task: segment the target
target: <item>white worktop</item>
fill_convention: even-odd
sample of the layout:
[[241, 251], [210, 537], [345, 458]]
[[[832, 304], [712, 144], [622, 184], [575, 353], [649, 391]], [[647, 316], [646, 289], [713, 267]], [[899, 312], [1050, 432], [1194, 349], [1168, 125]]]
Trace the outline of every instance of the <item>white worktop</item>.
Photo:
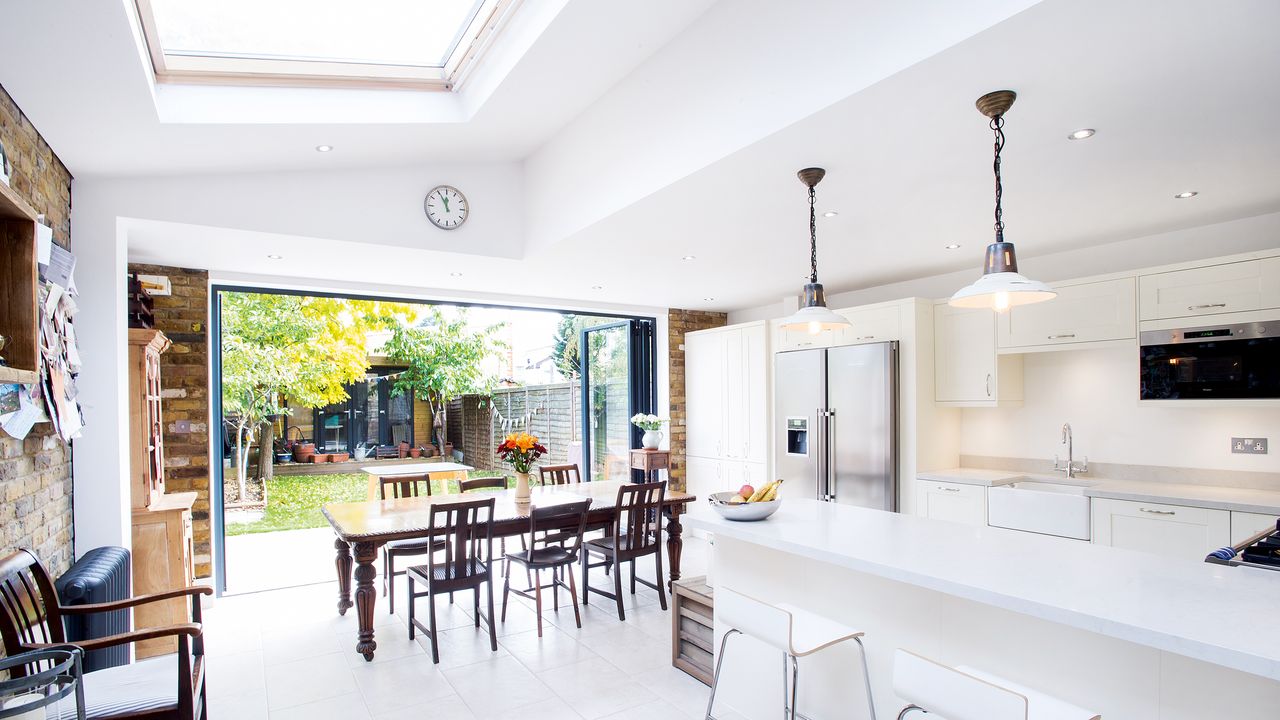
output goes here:
[[970, 468], [958, 468], [917, 473], [921, 480], [987, 486], [1001, 486], [1025, 479], [1082, 485], [1086, 487], [1084, 494], [1090, 497], [1158, 503], [1255, 513], [1280, 515], [1280, 491], [1131, 480], [1116, 480], [1083, 475], [1070, 480], [1061, 474], [1028, 473]]
[[1065, 543], [1056, 538], [996, 528], [979, 527], [805, 499], [788, 499], [776, 514], [764, 522], [728, 522], [709, 509], [698, 509], [684, 518], [686, 526], [865, 573], [1280, 681], [1280, 623], [1275, 621], [1280, 595], [1280, 572], [1214, 565], [1083, 543]]

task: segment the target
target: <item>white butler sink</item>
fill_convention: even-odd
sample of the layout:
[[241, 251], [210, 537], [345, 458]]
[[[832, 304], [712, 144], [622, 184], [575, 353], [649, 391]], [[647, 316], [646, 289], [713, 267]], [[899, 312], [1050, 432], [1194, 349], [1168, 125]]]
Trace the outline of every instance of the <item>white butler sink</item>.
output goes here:
[[1090, 483], [1073, 480], [1057, 481], [1026, 479], [1006, 485], [989, 487], [988, 492], [988, 525], [1082, 540], [1090, 540], [1090, 498], [1084, 494]]

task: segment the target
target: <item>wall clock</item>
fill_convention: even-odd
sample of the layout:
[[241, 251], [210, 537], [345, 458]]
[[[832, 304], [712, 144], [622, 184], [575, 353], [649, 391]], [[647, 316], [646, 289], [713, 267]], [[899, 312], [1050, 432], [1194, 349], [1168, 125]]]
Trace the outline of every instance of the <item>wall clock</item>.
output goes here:
[[428, 218], [436, 227], [446, 230], [458, 229], [467, 219], [469, 214], [469, 206], [466, 198], [457, 188], [447, 185], [441, 185], [432, 189], [426, 196], [424, 200], [424, 210]]

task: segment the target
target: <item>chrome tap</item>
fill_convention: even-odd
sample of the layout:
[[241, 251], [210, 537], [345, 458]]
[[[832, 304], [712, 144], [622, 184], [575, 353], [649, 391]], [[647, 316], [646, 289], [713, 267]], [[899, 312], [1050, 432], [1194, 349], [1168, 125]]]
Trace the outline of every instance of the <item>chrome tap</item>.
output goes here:
[[1073, 458], [1073, 437], [1071, 427], [1069, 423], [1065, 423], [1062, 427], [1062, 438], [1061, 442], [1067, 445], [1067, 451], [1068, 455], [1066, 465], [1060, 465], [1059, 457], [1055, 453], [1053, 470], [1057, 472], [1064, 472], [1067, 478], [1073, 478], [1076, 474], [1088, 472], [1088, 460], [1086, 455], [1082, 463], [1076, 463]]

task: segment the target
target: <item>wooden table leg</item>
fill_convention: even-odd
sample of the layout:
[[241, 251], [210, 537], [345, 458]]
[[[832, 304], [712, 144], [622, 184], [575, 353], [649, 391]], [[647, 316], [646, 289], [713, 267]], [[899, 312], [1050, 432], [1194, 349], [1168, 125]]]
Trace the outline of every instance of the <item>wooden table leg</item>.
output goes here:
[[668, 517], [667, 532], [667, 550], [669, 558], [669, 589], [673, 589], [674, 583], [681, 578], [680, 564], [683, 545], [682, 532], [682, 525], [680, 521], [680, 516], [683, 512], [683, 506], [673, 506], [667, 512]]
[[351, 596], [352, 558], [350, 544], [337, 537], [334, 543], [337, 554], [335, 563], [338, 579], [339, 590], [337, 608], [340, 615], [345, 615], [346, 611], [353, 606]]
[[377, 545], [369, 542], [359, 542], [354, 544], [354, 555], [357, 565], [354, 573], [356, 582], [355, 600], [359, 626], [359, 632], [356, 650], [368, 661], [372, 661], [376, 647], [374, 639], [374, 614], [377, 595], [374, 585], [376, 574], [374, 563], [377, 557]]

